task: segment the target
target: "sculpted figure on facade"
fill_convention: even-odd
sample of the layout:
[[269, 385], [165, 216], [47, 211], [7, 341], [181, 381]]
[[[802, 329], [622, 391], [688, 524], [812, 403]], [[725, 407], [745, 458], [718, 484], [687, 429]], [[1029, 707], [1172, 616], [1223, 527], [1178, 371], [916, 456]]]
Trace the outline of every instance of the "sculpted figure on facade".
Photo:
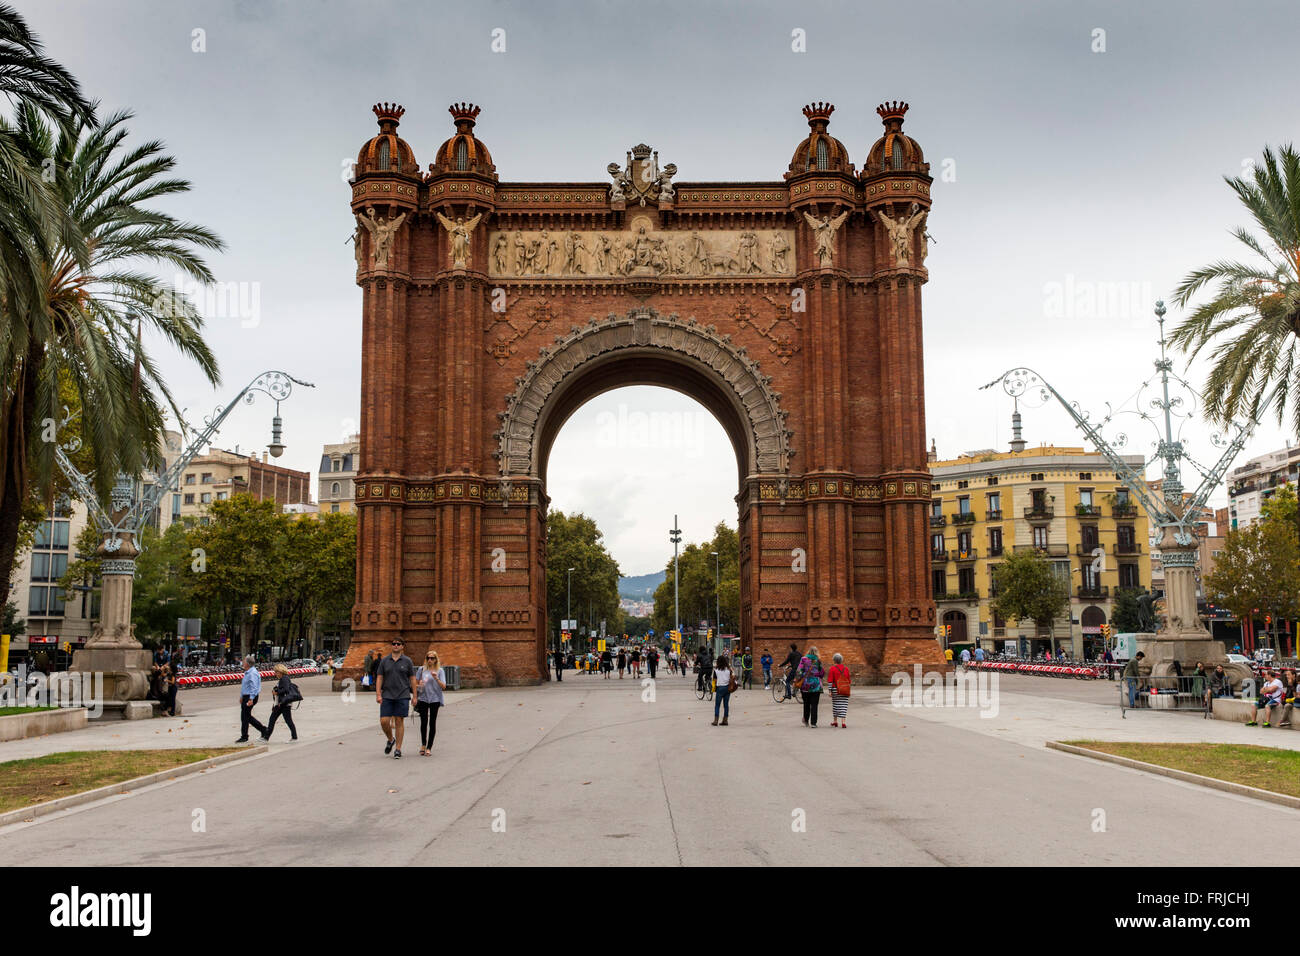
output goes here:
[[816, 244], [815, 251], [821, 268], [829, 268], [833, 265], [834, 253], [834, 239], [839, 228], [848, 217], [848, 209], [833, 220], [830, 215], [824, 215], [820, 220], [805, 211], [804, 218], [814, 230]]
[[789, 271], [789, 267], [787, 257], [790, 247], [783, 233], [777, 232], [773, 237], [770, 243], [769, 248], [773, 272], [784, 273]]
[[367, 206], [365, 216], [356, 216], [357, 222], [370, 233], [374, 268], [386, 270], [395, 232], [408, 215], [403, 212], [394, 218], [378, 219], [373, 206]]
[[508, 262], [509, 242], [506, 234], [502, 233], [498, 237], [494, 247], [494, 255], [496, 268], [499, 273], [504, 274], [508, 271]]
[[453, 268], [460, 269], [468, 268], [471, 256], [470, 241], [473, 231], [484, 215], [480, 213], [468, 221], [459, 216], [454, 222], [440, 212], [435, 215], [450, 237], [451, 243], [449, 257], [452, 263]]
[[925, 216], [925, 210], [920, 210], [917, 204], [913, 203], [910, 209], [910, 216], [901, 216], [896, 220], [881, 209], [875, 211], [890, 237], [895, 268], [906, 268], [910, 263], [912, 230]]

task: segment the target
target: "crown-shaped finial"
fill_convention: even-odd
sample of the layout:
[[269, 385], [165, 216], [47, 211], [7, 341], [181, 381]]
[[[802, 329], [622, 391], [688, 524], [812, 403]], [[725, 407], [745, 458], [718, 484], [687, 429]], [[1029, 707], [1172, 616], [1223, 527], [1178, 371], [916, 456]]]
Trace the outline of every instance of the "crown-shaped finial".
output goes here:
[[896, 120], [901, 123], [905, 114], [909, 108], [909, 104], [902, 101], [897, 101], [891, 102], [887, 101], [878, 106], [877, 111], [883, 121], [887, 123], [891, 120]]
[[828, 122], [831, 114], [834, 110], [834, 105], [828, 102], [816, 102], [806, 105], [803, 109], [803, 113], [811, 125], [815, 123], [820, 122], [824, 124]]
[[405, 111], [401, 104], [381, 102], [374, 105], [372, 109], [381, 124], [390, 121], [395, 127]]
[[481, 110], [478, 106], [471, 103], [453, 103], [448, 109], [455, 122], [458, 130], [467, 130], [473, 127]]

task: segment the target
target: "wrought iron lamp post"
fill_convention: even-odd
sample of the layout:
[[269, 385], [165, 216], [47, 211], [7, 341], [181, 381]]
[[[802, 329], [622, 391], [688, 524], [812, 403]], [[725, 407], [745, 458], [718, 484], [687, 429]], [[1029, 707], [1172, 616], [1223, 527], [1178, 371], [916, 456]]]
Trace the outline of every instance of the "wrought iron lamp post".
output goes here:
[[[1107, 408], [1106, 414], [1095, 424], [1077, 403], [1066, 399], [1036, 371], [1022, 367], [1010, 370], [982, 388], [1001, 384], [1004, 391], [1015, 399], [1034, 394], [1042, 403], [1054, 398], [1072, 418], [1076, 426], [1110, 464], [1118, 477], [1147, 513], [1155, 530], [1165, 572], [1166, 618], [1155, 634], [1139, 641], [1159, 676], [1173, 660], [1202, 659], [1213, 662], [1224, 659], [1224, 649], [1201, 623], [1197, 613], [1195, 572], [1199, 540], [1195, 527], [1201, 510], [1252, 433], [1257, 422], [1229, 423], [1227, 435], [1213, 433], [1209, 441], [1223, 452], [1213, 467], [1202, 467], [1188, 454], [1180, 438], [1183, 426], [1195, 417], [1197, 390], [1173, 371], [1164, 333], [1165, 305], [1159, 300], [1154, 309], [1160, 328], [1160, 357], [1154, 364], [1157, 373], [1143, 382], [1132, 399], [1132, 407]], [[1134, 415], [1155, 429], [1154, 452], [1138, 470], [1118, 452], [1127, 444], [1128, 436], [1121, 429], [1109, 440], [1101, 433], [1121, 415]], [[1145, 468], [1157, 461], [1164, 462], [1160, 497], [1145, 482]], [[1202, 477], [1195, 490], [1185, 499], [1180, 470], [1184, 462]]]
[[[142, 530], [163, 496], [172, 490], [180, 475], [200, 451], [209, 444], [229, 414], [242, 402], [251, 405], [260, 391], [277, 402], [269, 451], [278, 458], [283, 452], [279, 403], [290, 396], [294, 384], [315, 387], [279, 371], [267, 371], [246, 385], [226, 407], [218, 406], [185, 449], [148, 490], [136, 497], [136, 479], [119, 473], [107, 507], [99, 500], [90, 478], [79, 472], [69, 459], [63, 447], [55, 446], [56, 461], [86, 505], [103, 539], [96, 553], [102, 560], [102, 591], [100, 619], [84, 649], [75, 653], [70, 670], [105, 673], [106, 704], [145, 699], [152, 657], [135, 638], [131, 619], [135, 559], [139, 555]], [[187, 435], [195, 430], [182, 419], [181, 432]], [[66, 449], [74, 452], [80, 443]]]

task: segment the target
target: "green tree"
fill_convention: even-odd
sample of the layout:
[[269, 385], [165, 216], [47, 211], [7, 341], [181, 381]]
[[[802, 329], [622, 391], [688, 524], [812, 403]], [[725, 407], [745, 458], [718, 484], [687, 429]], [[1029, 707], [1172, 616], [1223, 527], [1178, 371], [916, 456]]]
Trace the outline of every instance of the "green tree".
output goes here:
[[1289, 143], [1276, 152], [1266, 147], [1262, 163], [1255, 166], [1250, 177], [1225, 178], [1258, 227], [1258, 235], [1240, 227], [1232, 233], [1255, 257], [1249, 262], [1218, 261], [1191, 272], [1177, 288], [1173, 301], [1185, 308], [1206, 285], [1218, 283], [1212, 299], [1197, 306], [1173, 333], [1171, 341], [1194, 357], [1214, 341], [1212, 364], [1204, 390], [1206, 412], [1213, 420], [1224, 421], [1246, 414], [1254, 419], [1272, 407], [1280, 425], [1290, 405], [1292, 433], [1300, 433], [1300, 371], [1297, 344], [1300, 333], [1300, 156]]
[[81, 116], [53, 126], [35, 104], [20, 101], [13, 122], [0, 117], [0, 138], [30, 166], [53, 170], [47, 191], [71, 225], [47, 220], [33, 242], [42, 250], [40, 295], [4, 301], [5, 321], [0, 326], [0, 360], [6, 376], [0, 407], [0, 466], [5, 469], [0, 495], [0, 580], [7, 580], [12, 568], [20, 513], [32, 483], [44, 493], [53, 479], [54, 442], [37, 440], [47, 423], [62, 421], [59, 383], [69, 379], [79, 399], [81, 438], [92, 461], [97, 493], [105, 497], [118, 472], [136, 475], [155, 463], [164, 428], [165, 406], [180, 414], [153, 358], [141, 346], [141, 330], [146, 324], [215, 385], [219, 380], [216, 361], [201, 335], [202, 319], [185, 295], [163, 291], [146, 270], [151, 265], [206, 283], [213, 278], [199, 251], [222, 248], [214, 233], [148, 207], [151, 202], [188, 191], [189, 183], [170, 175], [175, 163], [157, 140], [125, 149], [127, 113], [116, 113], [97, 127]]
[[1300, 541], [1297, 537], [1294, 524], [1285, 520], [1280, 515], [1271, 519], [1266, 518], [1246, 527], [1232, 530], [1224, 537], [1223, 547], [1215, 561], [1214, 570], [1204, 578], [1204, 590], [1209, 601], [1230, 611], [1241, 621], [1266, 615], [1278, 620], [1300, 617]]
[[[570, 604], [569, 577], [572, 581], [571, 604], [573, 618], [582, 621], [591, 620], [598, 628], [600, 619], [606, 621], [607, 633], [621, 633], [624, 614], [619, 607], [618, 583], [620, 576], [619, 566], [603, 545], [603, 534], [593, 520], [580, 513], [569, 515], [551, 509], [547, 519], [547, 590], [549, 630], [548, 643], [552, 642]], [[574, 568], [571, 577], [568, 568]]]
[[0, 612], [0, 634], [7, 634], [13, 636], [18, 636], [25, 633], [25, 621], [19, 616], [21, 612], [17, 604], [13, 601], [7, 601]]
[[990, 604], [995, 613], [1008, 620], [1033, 620], [1040, 630], [1050, 628], [1058, 617], [1067, 610], [1069, 602], [1069, 583], [1056, 574], [1048, 560], [1033, 552], [1018, 552], [1007, 555], [993, 570], [993, 583], [996, 594]]
[[[226, 625], [229, 634], [241, 634], [240, 654], [245, 654], [258, 645], [265, 619], [274, 613], [273, 600], [279, 597], [284, 577], [282, 565], [287, 559], [285, 546], [290, 518], [278, 512], [274, 501], [258, 501], [246, 494], [237, 494], [226, 500], [213, 502], [209, 507], [209, 524], [192, 527], [188, 533], [191, 546], [199, 550], [197, 567], [193, 561], [186, 566], [185, 580], [195, 601], [206, 609], [205, 617]], [[260, 607], [257, 615], [250, 614], [252, 605]]]
[[1112, 633], [1135, 633], [1142, 630], [1138, 598], [1145, 590], [1134, 588], [1123, 588], [1116, 591], [1114, 604], [1111, 615]]
[[[677, 603], [683, 628], [701, 620], [714, 621], [720, 612], [720, 630], [739, 629], [739, 544], [737, 532], [722, 521], [715, 526], [713, 539], [699, 544], [689, 543], [678, 555]], [[662, 632], [672, 628], [675, 619], [673, 559], [667, 559], [665, 580], [655, 591], [652, 619], [655, 629]], [[718, 552], [716, 561], [712, 552]]]

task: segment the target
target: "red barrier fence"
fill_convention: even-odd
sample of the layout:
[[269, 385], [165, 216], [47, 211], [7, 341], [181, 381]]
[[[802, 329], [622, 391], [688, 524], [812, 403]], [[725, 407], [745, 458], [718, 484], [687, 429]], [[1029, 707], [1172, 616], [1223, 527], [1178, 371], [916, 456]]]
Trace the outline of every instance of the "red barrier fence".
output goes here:
[[[242, 682], [243, 671], [226, 672], [176, 677], [176, 682], [179, 687], [207, 685], [223, 685]], [[314, 675], [320, 672], [316, 668], [289, 668], [287, 672], [290, 676]], [[275, 679], [275, 674], [272, 669], [259, 671], [263, 679]]]
[[972, 661], [969, 666], [977, 669], [994, 670], [1047, 676], [1068, 677], [1083, 679], [1098, 679], [1104, 674], [1103, 665], [1057, 664], [1020, 662], [992, 661], [976, 662]]

